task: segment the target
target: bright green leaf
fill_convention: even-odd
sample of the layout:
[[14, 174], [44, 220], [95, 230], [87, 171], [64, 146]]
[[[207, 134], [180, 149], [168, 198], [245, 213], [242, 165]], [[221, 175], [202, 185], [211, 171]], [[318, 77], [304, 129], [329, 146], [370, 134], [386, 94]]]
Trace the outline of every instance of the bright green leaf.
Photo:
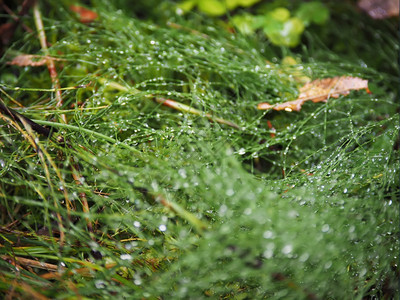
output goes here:
[[193, 9], [193, 8], [197, 2], [196, 0], [186, 0], [188, 1], [184, 1], [179, 4], [178, 7], [180, 9], [184, 12], [187, 12]]
[[304, 30], [304, 26], [303, 22], [299, 19], [295, 17], [288, 19], [284, 24], [276, 23], [275, 22], [275, 26], [271, 26], [271, 25], [264, 27], [264, 31], [273, 44], [292, 47], [297, 46], [300, 41], [301, 34]]
[[296, 13], [296, 16], [302, 20], [306, 25], [306, 27], [310, 23], [315, 23], [320, 25], [325, 23], [329, 18], [329, 11], [326, 6], [322, 3], [318, 1], [313, 1], [315, 2], [310, 2], [304, 3], [300, 6]]
[[294, 57], [290, 56], [285, 56], [282, 60], [282, 64], [285, 65], [291, 66], [292, 65], [297, 65], [299, 63]]
[[232, 10], [238, 7], [239, 6], [245, 7], [249, 7], [260, 1], [261, 0], [226, 0], [226, 5], [228, 9], [228, 10]]
[[226, 6], [228, 10], [232, 10], [236, 8], [236, 7], [240, 5], [240, 0], [227, 0], [226, 1], [225, 0]]
[[258, 2], [260, 2], [260, 0], [237, 0], [237, 2], [240, 6], [244, 7], [248, 7], [252, 6]]
[[198, 8], [200, 11], [205, 13], [211, 16], [220, 16], [226, 13], [226, 8], [225, 4], [217, 0], [201, 0], [199, 1], [198, 2]]
[[252, 15], [248, 14], [243, 14], [245, 15], [236, 15], [232, 18], [232, 22], [233, 24], [241, 33], [249, 35], [249, 34], [253, 34], [254, 32], [253, 26], [254, 18]]
[[285, 23], [285, 30], [299, 34], [303, 33], [303, 32], [305, 28], [304, 24], [301, 19], [297, 18], [298, 17], [294, 17], [290, 19]]
[[253, 17], [252, 28], [255, 30], [260, 28], [267, 27], [271, 20], [265, 15], [257, 15]]
[[288, 9], [281, 7], [280, 7], [271, 11], [267, 14], [269, 17], [274, 19], [275, 20], [283, 22], [289, 19], [290, 15], [290, 11]]
[[267, 35], [272, 34], [278, 34], [282, 31], [284, 27], [284, 23], [271, 19], [267, 19], [264, 19], [263, 28], [264, 31]]

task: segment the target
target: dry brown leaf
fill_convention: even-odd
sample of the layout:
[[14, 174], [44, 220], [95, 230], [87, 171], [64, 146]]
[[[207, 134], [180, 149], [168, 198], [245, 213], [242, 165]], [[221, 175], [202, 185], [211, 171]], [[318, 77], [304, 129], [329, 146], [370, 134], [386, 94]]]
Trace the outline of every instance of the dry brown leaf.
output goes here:
[[[23, 67], [26, 66], [35, 66], [33, 67], [41, 66], [46, 64], [48, 60], [58, 60], [56, 61], [63, 60], [57, 58], [46, 56], [32, 55], [24, 54], [22, 55], [17, 56], [10, 62], [8, 62], [8, 64], [15, 65]], [[34, 60], [37, 59], [39, 60]]]
[[399, 0], [359, 0], [358, 2], [358, 6], [363, 10], [368, 13], [371, 18], [376, 19], [383, 19], [391, 17], [399, 16]]
[[368, 85], [368, 81], [360, 78], [348, 76], [343, 76], [341, 77], [337, 77], [321, 79], [318, 79], [308, 83], [299, 89], [300, 94], [296, 100], [290, 101], [283, 103], [272, 105], [268, 103], [259, 103], [257, 109], [264, 110], [273, 109], [278, 111], [282, 110], [291, 111], [300, 111], [301, 107], [303, 103], [310, 100], [314, 102], [323, 102], [330, 98], [337, 98], [341, 95], [348, 95], [351, 90], [357, 90], [364, 89], [369, 93]]
[[72, 5], [68, 8], [70, 8], [70, 10], [78, 14], [80, 22], [83, 23], [89, 23], [93, 21], [98, 18], [98, 14], [95, 12], [84, 7], [77, 5]]

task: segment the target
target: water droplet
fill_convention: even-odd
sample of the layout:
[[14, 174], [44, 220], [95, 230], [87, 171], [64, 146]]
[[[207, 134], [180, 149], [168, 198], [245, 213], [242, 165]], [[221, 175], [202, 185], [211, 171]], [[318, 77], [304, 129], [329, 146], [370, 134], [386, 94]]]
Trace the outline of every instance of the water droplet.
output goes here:
[[285, 254], [290, 254], [292, 252], [293, 248], [294, 247], [290, 244], [289, 244], [285, 246], [284, 246], [282, 250], [282, 253]]
[[159, 226], [159, 230], [163, 232], [165, 232], [167, 229], [166, 225], [162, 224]]
[[220, 206], [219, 211], [219, 215], [221, 216], [225, 215], [226, 211], [227, 213], [228, 207], [224, 204]]
[[244, 155], [246, 152], [244, 148], [240, 148], [238, 152], [239, 155]]
[[243, 215], [250, 215], [252, 213], [252, 209], [250, 208], [246, 208], [243, 213], [245, 214]]
[[299, 259], [301, 262], [304, 262], [308, 260], [309, 256], [309, 254], [307, 253], [305, 253], [301, 255]]
[[274, 254], [273, 249], [268, 249], [263, 252], [263, 256], [268, 259], [271, 258], [272, 258], [273, 254]]
[[95, 283], [96, 288], [101, 289], [105, 288], [106, 286], [105, 282], [102, 280], [96, 280]]
[[179, 169], [178, 171], [179, 175], [183, 178], [187, 178], [187, 174], [185, 169]]
[[324, 224], [322, 227], [322, 232], [328, 232], [330, 228], [331, 227], [327, 224]]
[[298, 212], [294, 210], [292, 210], [288, 212], [288, 217], [291, 218], [295, 218], [299, 216]]
[[135, 222], [133, 223], [136, 228], [139, 228], [141, 225], [141, 223], [137, 221], [133, 221]]
[[123, 260], [132, 260], [132, 256], [129, 254], [123, 254], [119, 257]]
[[180, 8], [179, 7], [175, 9], [177, 10], [175, 11], [177, 15], [181, 16], [182, 15], [184, 14], [184, 11]]
[[233, 189], [229, 189], [226, 191], [226, 195], [229, 196], [233, 196], [235, 192], [234, 191]]
[[332, 262], [330, 261], [328, 261], [324, 266], [325, 269], [329, 269], [332, 265]]
[[268, 230], [269, 231], [265, 231], [263, 234], [263, 237], [266, 239], [270, 239], [274, 238], [274, 234], [273, 232]]

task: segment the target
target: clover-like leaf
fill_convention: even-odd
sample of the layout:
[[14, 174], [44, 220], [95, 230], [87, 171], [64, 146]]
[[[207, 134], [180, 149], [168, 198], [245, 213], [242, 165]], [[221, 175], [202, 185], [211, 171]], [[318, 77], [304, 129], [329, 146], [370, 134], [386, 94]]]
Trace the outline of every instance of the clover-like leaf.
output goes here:
[[197, 4], [199, 10], [211, 16], [220, 16], [226, 13], [227, 8], [224, 3], [221, 2], [217, 0], [199, 0]]
[[277, 45], [281, 45], [291, 47], [297, 46], [300, 40], [301, 35], [304, 30], [304, 26], [303, 22], [299, 19], [294, 17], [283, 23], [271, 23], [264, 27], [264, 31], [273, 44]]
[[320, 25], [325, 23], [329, 18], [329, 11], [325, 5], [321, 2], [317, 1], [312, 1], [314, 2], [307, 2], [302, 4], [297, 11], [295, 15], [300, 19], [301, 19], [306, 26], [310, 24], [310, 23], [314, 23]]

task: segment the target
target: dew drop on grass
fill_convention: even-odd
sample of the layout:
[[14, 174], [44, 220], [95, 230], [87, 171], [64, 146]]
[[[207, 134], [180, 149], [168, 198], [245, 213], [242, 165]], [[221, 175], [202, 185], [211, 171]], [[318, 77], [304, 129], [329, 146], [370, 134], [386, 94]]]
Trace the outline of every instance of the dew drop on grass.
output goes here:
[[239, 155], [244, 155], [246, 152], [244, 148], [240, 148], [238, 152]]
[[252, 209], [250, 208], [246, 208], [243, 213], [245, 214], [243, 215], [250, 215], [252, 213]]
[[132, 260], [132, 256], [129, 254], [123, 254], [119, 257], [123, 260]]
[[223, 204], [223, 205], [220, 206], [219, 210], [219, 214], [220, 216], [224, 216], [226, 213], [228, 209], [228, 208], [227, 206]]
[[186, 177], [187, 179], [187, 174], [185, 169], [182, 168], [178, 170], [178, 172], [181, 177], [185, 179]]
[[263, 256], [268, 259], [273, 257], [274, 251], [273, 253], [273, 249], [268, 249], [264, 251]]
[[167, 229], [166, 225], [162, 224], [159, 226], [159, 230], [163, 232], [165, 232]]
[[327, 224], [324, 224], [322, 227], [322, 232], [328, 232], [330, 228], [331, 227]]
[[266, 239], [270, 239], [274, 238], [274, 234], [273, 232], [268, 230], [269, 231], [265, 231], [263, 234], [263, 237]]
[[105, 288], [106, 286], [105, 282], [102, 280], [96, 280], [95, 283], [96, 288], [101, 289]]
[[226, 195], [229, 196], [229, 197], [234, 195], [235, 193], [233, 189], [231, 188], [226, 191]]
[[332, 262], [331, 261], [327, 261], [329, 262], [325, 263], [324, 267], [325, 269], [329, 269], [332, 265]]
[[290, 244], [285, 245], [282, 249], [282, 253], [286, 255], [291, 253], [293, 249], [293, 246]]
[[309, 254], [307, 253], [303, 253], [299, 258], [300, 262], [304, 262], [308, 260], [309, 256]]

